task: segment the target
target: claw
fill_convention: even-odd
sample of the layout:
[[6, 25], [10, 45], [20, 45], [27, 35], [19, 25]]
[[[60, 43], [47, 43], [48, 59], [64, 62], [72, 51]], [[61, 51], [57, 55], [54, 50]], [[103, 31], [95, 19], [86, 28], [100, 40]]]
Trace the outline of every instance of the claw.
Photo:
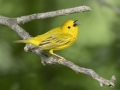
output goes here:
[[60, 63], [61, 62], [65, 60], [64, 58], [60, 58], [57, 62], [58, 62], [59, 65]]

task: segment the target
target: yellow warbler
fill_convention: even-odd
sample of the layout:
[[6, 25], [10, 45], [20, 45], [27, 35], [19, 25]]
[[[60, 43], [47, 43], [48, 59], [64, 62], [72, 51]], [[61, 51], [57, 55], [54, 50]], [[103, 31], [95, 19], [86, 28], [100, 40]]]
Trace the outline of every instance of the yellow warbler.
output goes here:
[[59, 27], [53, 29], [45, 33], [46, 34], [39, 35], [35, 37], [25, 40], [18, 40], [13, 42], [20, 43], [24, 43], [31, 44], [38, 47], [42, 50], [49, 50], [49, 53], [60, 58], [60, 59], [64, 59], [64, 58], [54, 53], [53, 54], [53, 50], [60, 50], [65, 48], [71, 45], [76, 39], [78, 35], [78, 24], [75, 22], [78, 20], [72, 21], [74, 20], [68, 20]]

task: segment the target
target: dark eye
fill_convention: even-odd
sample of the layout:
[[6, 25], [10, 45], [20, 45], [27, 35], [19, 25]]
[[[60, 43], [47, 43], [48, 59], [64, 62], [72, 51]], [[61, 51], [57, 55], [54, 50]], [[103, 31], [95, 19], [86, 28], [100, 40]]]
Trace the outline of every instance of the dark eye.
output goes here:
[[72, 27], [68, 26], [68, 30], [69, 29]]

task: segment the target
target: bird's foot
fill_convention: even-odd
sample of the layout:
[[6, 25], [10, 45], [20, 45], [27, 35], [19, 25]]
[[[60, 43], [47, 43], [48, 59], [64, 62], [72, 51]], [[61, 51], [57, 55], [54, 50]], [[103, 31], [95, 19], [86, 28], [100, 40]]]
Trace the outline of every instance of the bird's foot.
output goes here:
[[[65, 58], [61, 57], [57, 57], [58, 60], [57, 61], [58, 64], [61, 64], [62, 61], [67, 60]], [[50, 62], [51, 59], [55, 57], [56, 58], [54, 55], [52, 55], [48, 58], [48, 62]]]
[[67, 60], [65, 58], [61, 58], [57, 61], [59, 65], [60, 64], [62, 63], [60, 62]]

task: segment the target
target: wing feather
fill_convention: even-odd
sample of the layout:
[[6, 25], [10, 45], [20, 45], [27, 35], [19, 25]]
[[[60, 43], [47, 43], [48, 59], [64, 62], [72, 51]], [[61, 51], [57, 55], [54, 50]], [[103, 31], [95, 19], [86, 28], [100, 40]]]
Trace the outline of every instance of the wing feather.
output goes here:
[[65, 45], [71, 42], [72, 38], [72, 36], [68, 34], [62, 34], [60, 35], [53, 35], [47, 38], [40, 43], [39, 46], [42, 50], [52, 49], [60, 47]]

